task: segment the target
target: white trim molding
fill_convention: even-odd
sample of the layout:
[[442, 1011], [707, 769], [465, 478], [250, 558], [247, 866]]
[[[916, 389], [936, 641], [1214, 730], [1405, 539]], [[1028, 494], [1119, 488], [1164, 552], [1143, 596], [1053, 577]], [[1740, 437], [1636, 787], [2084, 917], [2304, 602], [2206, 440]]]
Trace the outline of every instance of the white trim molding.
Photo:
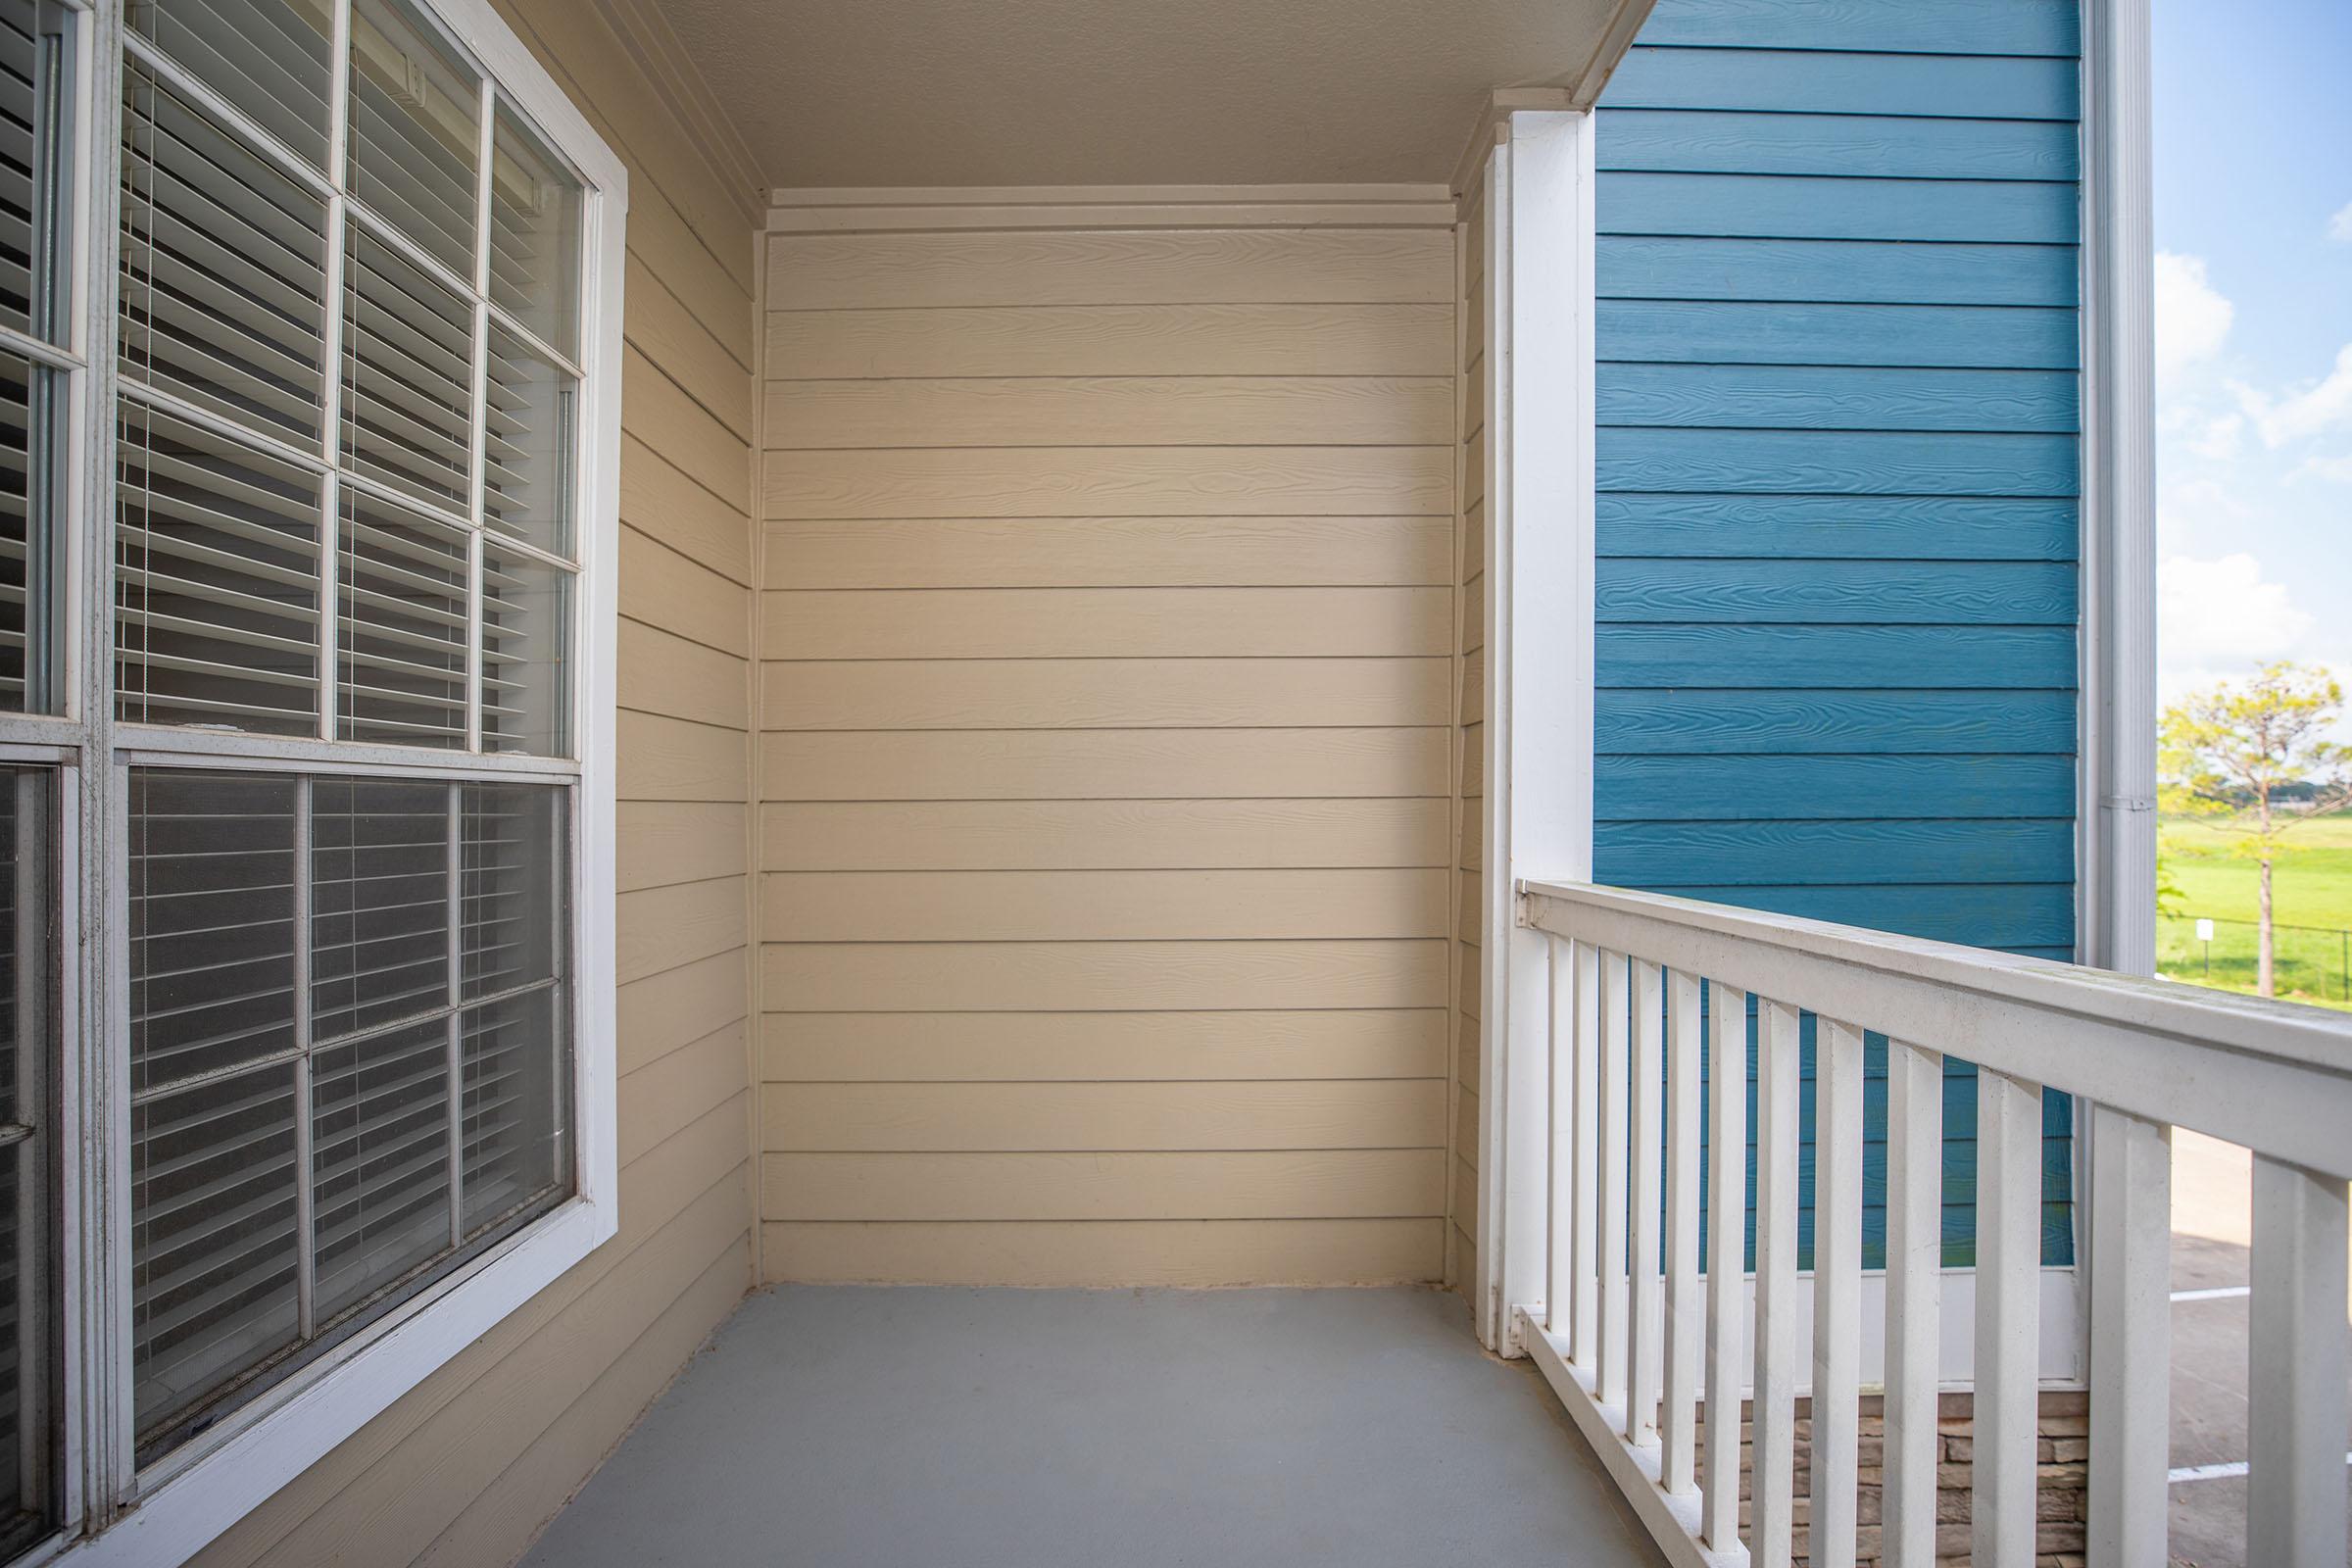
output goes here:
[[2155, 603], [2150, 172], [2149, 0], [2087, 0], [2083, 7], [2082, 120], [2081, 632], [2079, 960], [2140, 976], [2153, 972], [2155, 877]]
[[1026, 229], [1331, 227], [1446, 227], [1456, 221], [1451, 190], [1436, 184], [1364, 183], [1360, 184], [780, 188], [773, 191], [765, 217], [765, 232], [782, 235], [915, 230]]
[[1509, 1308], [1542, 1303], [1546, 1268], [1549, 983], [1547, 941], [1517, 923], [1514, 885], [1523, 876], [1590, 877], [1592, 846], [1593, 430], [1593, 161], [1590, 114], [1535, 110], [1512, 112], [1486, 167], [1486, 563], [1485, 635], [1487, 694], [1480, 997], [1487, 1047], [1482, 1058], [1477, 1318], [1482, 1341], [1503, 1354], [1521, 1353]]

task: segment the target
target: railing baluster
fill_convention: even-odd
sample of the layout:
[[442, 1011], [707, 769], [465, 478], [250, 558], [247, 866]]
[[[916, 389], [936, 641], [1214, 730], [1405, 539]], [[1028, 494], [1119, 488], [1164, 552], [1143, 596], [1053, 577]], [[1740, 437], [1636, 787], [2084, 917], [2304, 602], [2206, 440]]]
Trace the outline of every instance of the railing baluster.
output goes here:
[[2254, 1157], [2248, 1391], [2249, 1459], [2247, 1561], [2268, 1568], [2330, 1568], [2343, 1561], [2346, 1534], [2347, 1352], [2346, 1348], [2347, 1184], [2257, 1153]]
[[2090, 1568], [2134, 1568], [2168, 1561], [2169, 1455], [2171, 1130], [2101, 1105], [2090, 1107], [2089, 1376], [2091, 1408], [2087, 1542]]
[[1753, 1445], [1750, 1547], [1755, 1568], [1788, 1568], [1793, 1556], [1794, 1391], [1796, 1358], [1799, 1090], [1799, 1015], [1796, 1008], [1772, 1000], [1760, 1005], [1757, 1084], [1756, 1316], [1752, 1408]]
[[1672, 973], [1667, 992], [1666, 1184], [1665, 1204], [1666, 1229], [1665, 1355], [1660, 1422], [1662, 1487], [1670, 1494], [1688, 1493], [1695, 1486], [1694, 1432], [1703, 1310], [1698, 1274], [1701, 1013], [1699, 978], [1686, 971]]
[[1740, 1482], [1740, 1411], [1745, 1350], [1746, 1076], [1746, 996], [1740, 991], [1710, 981], [1711, 1046], [1709, 1064], [1708, 1253], [1704, 1472], [1701, 1535], [1709, 1548], [1722, 1553], [1737, 1545]]
[[1936, 1426], [1940, 1368], [1942, 1095], [1942, 1055], [1905, 1043], [1888, 1042], [1888, 1109], [1883, 1550], [1888, 1568], [1931, 1568], [1936, 1557], [1938, 1442]]
[[1628, 1356], [1633, 1343], [1626, 1320], [1628, 1304], [1628, 1171], [1630, 1021], [1628, 958], [1606, 951], [1601, 955], [1600, 1083], [1598, 1272], [1599, 1282], [1596, 1385], [1603, 1403], [1623, 1403], [1628, 1395]]
[[1549, 1069], [1545, 1328], [1552, 1335], [1565, 1337], [1570, 1333], [1573, 1312], [1574, 1108], [1575, 1009], [1575, 943], [1554, 937], [1546, 943], [1549, 1005], [1547, 1035]]
[[1980, 1066], [1978, 1078], [1978, 1185], [1972, 1524], [1972, 1560], [1980, 1568], [2031, 1568], [2035, 1554], [2038, 1359], [2038, 1276], [2041, 1196], [2041, 1111], [2039, 1087]]
[[1572, 1353], [1580, 1365], [1595, 1367], [1598, 1351], [1598, 1123], [1601, 983], [1601, 954], [1593, 945], [1579, 942], [1574, 952], [1575, 1021], [1573, 1161]]
[[1633, 965], [1633, 1051], [1630, 1084], [1632, 1197], [1631, 1202], [1629, 1391], [1624, 1433], [1638, 1446], [1655, 1444], [1660, 1384], [1662, 1316], [1659, 1266], [1662, 1223], [1661, 1173], [1662, 974], [1657, 964], [1636, 959]]
[[1816, 1086], [1815, 1280], [1812, 1399], [1810, 1568], [1850, 1568], [1855, 1561], [1858, 1494], [1862, 1109], [1865, 1046], [1861, 1029], [1823, 1017], [1818, 1021]]

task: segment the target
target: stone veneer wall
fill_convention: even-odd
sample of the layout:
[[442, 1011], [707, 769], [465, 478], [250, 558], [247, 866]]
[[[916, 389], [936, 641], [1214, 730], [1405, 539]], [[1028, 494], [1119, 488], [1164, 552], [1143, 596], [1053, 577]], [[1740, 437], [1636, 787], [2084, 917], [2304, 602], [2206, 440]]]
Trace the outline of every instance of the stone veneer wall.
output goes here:
[[[2078, 1390], [2042, 1393], [2039, 1411], [2037, 1568], [2084, 1568], [2087, 1494], [2088, 1395]], [[1973, 1394], [1948, 1392], [1939, 1397], [1937, 1562], [1965, 1564], [1970, 1558], [1973, 1446]], [[1866, 1563], [1881, 1561], [1883, 1401], [1879, 1395], [1865, 1395], [1861, 1401], [1857, 1560]], [[1808, 1563], [1810, 1400], [1797, 1400], [1796, 1503], [1796, 1563]], [[1753, 1436], [1745, 1401], [1742, 1405], [1742, 1532], [1748, 1527]]]

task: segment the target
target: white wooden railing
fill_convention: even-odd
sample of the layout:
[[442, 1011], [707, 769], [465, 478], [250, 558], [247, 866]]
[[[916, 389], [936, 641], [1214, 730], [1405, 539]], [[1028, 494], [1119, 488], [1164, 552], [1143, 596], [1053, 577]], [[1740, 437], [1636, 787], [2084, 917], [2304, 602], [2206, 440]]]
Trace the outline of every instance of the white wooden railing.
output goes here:
[[[2167, 1560], [2170, 1141], [2176, 1125], [2249, 1147], [2254, 1154], [2247, 1561], [2268, 1568], [2341, 1568], [2346, 1543], [2347, 1179], [2352, 1177], [2352, 1016], [1834, 925], [1593, 886], [1521, 883], [1519, 922], [1551, 939], [1547, 1178], [1545, 1300], [1518, 1303], [1516, 1330], [1673, 1563], [1786, 1565], [1802, 1545], [1817, 1568], [1855, 1561], [1860, 1397], [1865, 1331], [1861, 1266], [1864, 1031], [1888, 1038], [1884, 1320], [1883, 1557], [1889, 1564], [1926, 1568], [1936, 1557], [1943, 1073], [1946, 1056], [1978, 1066], [1972, 1555], [1979, 1568], [2026, 1568], [2036, 1560], [2036, 1420], [2040, 1383], [2041, 1095], [2061, 1091], [2082, 1101], [2081, 1248], [2091, 1406], [2088, 1544], [2093, 1565], [2156, 1568]], [[1709, 1186], [1708, 1259], [1699, 1260], [1701, 1150], [1744, 1151], [1744, 1095], [1711, 1095], [1701, 1135], [1701, 987], [1713, 1059], [1743, 1060], [1752, 1000], [1757, 1061], [1754, 1191], [1736, 1157]], [[1816, 1016], [1815, 1271], [1798, 1276], [1799, 1017]], [[1698, 1419], [1717, 1391], [1753, 1395], [1752, 1520], [1741, 1530], [1740, 1421]], [[1810, 1525], [1795, 1528], [1796, 1392], [1811, 1389]], [[1756, 1235], [1751, 1309], [1741, 1249], [1751, 1196]]]

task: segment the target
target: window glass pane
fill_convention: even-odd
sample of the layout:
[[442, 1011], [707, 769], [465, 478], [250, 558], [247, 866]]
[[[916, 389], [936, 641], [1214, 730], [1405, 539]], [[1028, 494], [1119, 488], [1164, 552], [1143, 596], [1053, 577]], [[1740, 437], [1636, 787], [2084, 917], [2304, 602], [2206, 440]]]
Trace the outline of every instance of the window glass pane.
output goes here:
[[338, 734], [345, 739], [456, 748], [466, 745], [467, 588], [467, 534], [464, 529], [347, 487], [343, 494], [340, 540]]
[[121, 364], [124, 374], [258, 430], [312, 448], [320, 432], [323, 375], [320, 364], [325, 305], [325, 208], [321, 198], [158, 83], [133, 61], [124, 70], [121, 288]]
[[261, 772], [210, 773], [139, 769], [131, 773], [129, 853], [130, 1060], [134, 1094], [288, 1051], [295, 1046], [295, 818], [297, 778]]
[[450, 1000], [452, 858], [450, 786], [439, 782], [320, 777], [313, 786], [313, 976], [314, 1039], [325, 1041], [438, 1008]]
[[463, 514], [468, 505], [471, 453], [473, 307], [373, 234], [353, 224], [346, 263], [341, 458], [354, 470], [431, 504]]
[[489, 291], [491, 300], [559, 352], [577, 358], [583, 191], [576, 177], [503, 100], [497, 105], [491, 191], [491, 246]]
[[286, 734], [316, 734], [318, 698], [318, 477], [305, 469], [125, 399], [119, 445], [117, 554], [117, 710], [123, 719]]
[[270, 1355], [293, 1344], [298, 1334], [295, 1096], [293, 1063], [279, 1063], [134, 1100], [131, 1119], [134, 1402], [143, 1457], [186, 1414]]
[[482, 749], [560, 757], [568, 754], [569, 670], [567, 642], [574, 573], [486, 541], [483, 548], [482, 633]]
[[568, 1188], [571, 1175], [568, 1054], [558, 1046], [560, 992], [547, 988], [508, 997], [466, 1012], [463, 1039], [464, 1224], [468, 1235]]
[[55, 1024], [57, 858], [55, 775], [44, 768], [0, 768], [0, 1121], [11, 1129], [0, 1149], [0, 1552], [14, 1552], [57, 1519], [59, 1375], [55, 1213], [52, 1066], [59, 1049]]
[[[567, 902], [566, 791], [562, 787], [134, 768], [129, 779], [134, 1353], [140, 1459], [151, 1458], [563, 1200], [572, 1189], [568, 1004], [555, 955]], [[466, 1006], [451, 995], [451, 947], [465, 957]], [[454, 852], [461, 910], [450, 915]]]
[[565, 793], [555, 786], [485, 784], [466, 785], [462, 796], [463, 917], [462, 964], [465, 996], [469, 1001], [548, 979], [557, 973], [559, 934], [568, 927], [566, 871], [569, 851]]
[[62, 647], [58, 614], [62, 456], [65, 423], [59, 373], [0, 349], [0, 711], [53, 713], [60, 710]]
[[480, 78], [404, 0], [354, 0], [352, 23], [348, 190], [463, 279], [474, 277]]
[[485, 489], [482, 514], [487, 525], [556, 555], [569, 555], [572, 545], [576, 381], [528, 348], [514, 333], [494, 326], [490, 333], [490, 356], [485, 421]]
[[318, 1314], [325, 1319], [401, 1278], [453, 1246], [449, 1178], [451, 1019], [441, 1017], [322, 1048], [315, 1054], [312, 1103]]
[[331, 7], [326, 0], [139, 0], [126, 8], [130, 25], [300, 157], [323, 171], [327, 160], [331, 83]]
[[0, 321], [49, 342], [68, 342], [74, 278], [63, 248], [75, 181], [71, 144], [74, 17], [54, 0], [0, 0]]

